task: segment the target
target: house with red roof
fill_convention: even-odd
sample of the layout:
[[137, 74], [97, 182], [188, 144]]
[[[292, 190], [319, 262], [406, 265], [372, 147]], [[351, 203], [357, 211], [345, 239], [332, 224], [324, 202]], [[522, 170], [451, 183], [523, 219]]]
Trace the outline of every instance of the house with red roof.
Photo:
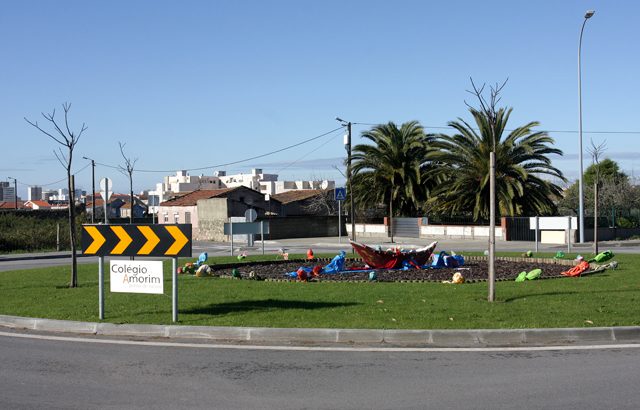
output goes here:
[[158, 207], [158, 224], [192, 224], [192, 235], [195, 240], [205, 240], [224, 241], [229, 240], [224, 234], [224, 223], [229, 222], [230, 217], [243, 217], [248, 209], [254, 209], [259, 217], [263, 217], [269, 212], [279, 212], [281, 205], [279, 201], [271, 198], [267, 199], [264, 194], [244, 186], [239, 187], [208, 190], [197, 190], [171, 199], [161, 203]]
[[35, 210], [50, 210], [52, 207], [50, 203], [46, 201], [40, 200], [30, 200], [26, 202], [25, 201], [24, 205], [27, 209], [28, 208]]

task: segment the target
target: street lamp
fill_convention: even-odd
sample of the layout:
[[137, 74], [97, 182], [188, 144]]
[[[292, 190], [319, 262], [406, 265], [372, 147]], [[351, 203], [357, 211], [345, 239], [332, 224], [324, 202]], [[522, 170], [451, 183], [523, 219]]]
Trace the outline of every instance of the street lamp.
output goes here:
[[89, 160], [91, 161], [92, 169], [92, 212], [91, 221], [92, 225], [94, 222], [96, 208], [95, 210], [95, 162], [93, 159], [83, 156], [83, 159]]
[[583, 23], [580, 32], [578, 54], [578, 62], [579, 110], [579, 186], [579, 219], [580, 243], [584, 243], [584, 203], [583, 180], [583, 158], [582, 135], [582, 107], [581, 84], [581, 49], [583, 33], [587, 20], [593, 16], [595, 12], [594, 10], [588, 10], [585, 14]]
[[13, 179], [14, 183], [14, 205], [16, 210], [18, 209], [17, 190], [17, 179], [12, 177], [6, 177], [9, 179]]
[[351, 240], [355, 242], [356, 240], [355, 218], [354, 203], [354, 196], [352, 188], [351, 159], [351, 143], [352, 123], [344, 120], [336, 116], [336, 120], [344, 126], [346, 126], [348, 131], [345, 142], [345, 147], [347, 151], [347, 183], [350, 200], [351, 233]]

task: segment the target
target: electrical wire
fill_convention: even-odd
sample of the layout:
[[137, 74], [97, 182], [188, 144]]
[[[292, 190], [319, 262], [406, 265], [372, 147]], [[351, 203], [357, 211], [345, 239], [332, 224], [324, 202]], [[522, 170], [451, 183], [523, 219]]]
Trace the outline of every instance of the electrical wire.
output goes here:
[[[302, 145], [329, 135], [343, 128], [342, 126], [331, 130], [322, 134], [288, 146], [279, 149], [255, 156], [226, 163], [212, 165], [194, 168], [176, 168], [169, 170], [161, 170], [139, 169], [134, 170], [134, 172], [147, 173], [169, 173], [173, 172], [177, 169], [188, 171], [198, 171], [208, 169], [225, 167], [261, 158], [281, 152]], [[120, 167], [96, 162], [96, 164], [110, 168], [116, 169], [120, 169]]]
[[[335, 136], [329, 139], [317, 147], [300, 157], [276, 171], [276, 175], [280, 173], [286, 169], [294, 165], [311, 154], [315, 152], [329, 143], [333, 141], [334, 141], [337, 136], [341, 135], [341, 133], [340, 133]], [[343, 128], [342, 126], [340, 129]]]
[[[47, 184], [30, 184], [19, 180], [18, 179], [16, 183], [27, 187], [31, 186], [46, 187], [59, 184], [60, 183], [67, 180], [67, 177], [65, 177], [61, 179]], [[91, 165], [90, 163], [89, 163], [72, 174], [74, 176], [78, 174], [83, 171]]]

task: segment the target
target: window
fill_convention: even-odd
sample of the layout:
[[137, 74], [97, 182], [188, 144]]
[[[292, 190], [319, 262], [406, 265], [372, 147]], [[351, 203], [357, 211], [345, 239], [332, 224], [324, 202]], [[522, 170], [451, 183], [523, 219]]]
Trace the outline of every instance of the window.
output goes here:
[[180, 213], [176, 212], [174, 214], [174, 223], [178, 224], [179, 222], [179, 214]]
[[164, 212], [164, 223], [168, 223], [168, 212]]
[[185, 224], [190, 224], [191, 222], [191, 212], [185, 212]]

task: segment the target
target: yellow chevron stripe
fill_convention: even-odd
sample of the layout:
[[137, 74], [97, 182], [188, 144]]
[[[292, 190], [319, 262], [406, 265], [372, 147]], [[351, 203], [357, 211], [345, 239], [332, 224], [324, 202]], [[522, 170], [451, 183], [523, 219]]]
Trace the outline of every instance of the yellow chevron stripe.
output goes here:
[[128, 235], [123, 227], [119, 226], [111, 226], [112, 231], [117, 235], [120, 240], [118, 244], [114, 247], [111, 253], [114, 254], [121, 254], [125, 251], [132, 241], [132, 238]]
[[84, 254], [96, 254], [101, 247], [106, 241], [105, 238], [95, 226], [85, 226], [84, 228], [91, 237], [92, 237], [93, 241], [89, 247], [84, 251]]
[[182, 232], [179, 227], [175, 226], [166, 226], [167, 231], [171, 234], [175, 241], [171, 247], [166, 251], [165, 255], [174, 255], [178, 254], [181, 249], [190, 241]]
[[143, 255], [148, 255], [157, 245], [160, 241], [159, 237], [157, 236], [149, 226], [138, 226], [138, 228], [145, 237], [147, 241], [143, 247], [139, 250], [138, 254]]

